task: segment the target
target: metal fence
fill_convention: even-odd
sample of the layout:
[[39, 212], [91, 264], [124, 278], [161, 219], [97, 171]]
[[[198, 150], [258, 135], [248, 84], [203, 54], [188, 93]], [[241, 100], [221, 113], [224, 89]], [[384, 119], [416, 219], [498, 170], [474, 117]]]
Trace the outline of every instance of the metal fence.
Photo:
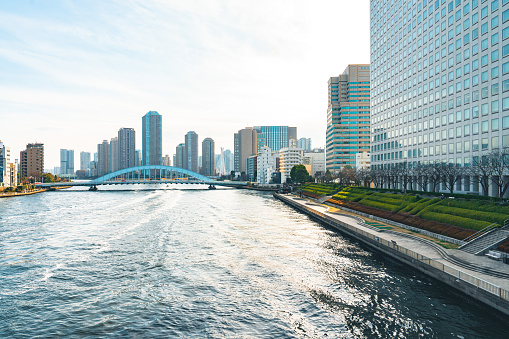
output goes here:
[[300, 208], [308, 210], [308, 212], [321, 218], [333, 224], [338, 224], [342, 227], [361, 235], [385, 246], [391, 248], [425, 264], [444, 272], [454, 277], [459, 280], [466, 282], [476, 287], [499, 297], [504, 300], [509, 301], [509, 291], [500, 287], [462, 271], [448, 265], [422, 255], [418, 253], [400, 246], [396, 243], [379, 238], [372, 234], [359, 229], [356, 227], [335, 219], [323, 213], [317, 211], [306, 206], [303, 206], [294, 202], [289, 199], [284, 199], [291, 204]]

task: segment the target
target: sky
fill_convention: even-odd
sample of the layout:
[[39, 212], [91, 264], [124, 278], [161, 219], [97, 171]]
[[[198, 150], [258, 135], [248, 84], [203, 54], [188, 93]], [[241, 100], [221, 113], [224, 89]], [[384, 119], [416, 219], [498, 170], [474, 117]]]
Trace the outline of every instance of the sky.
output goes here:
[[171, 156], [188, 131], [195, 131], [199, 136], [199, 143], [208, 136], [215, 140], [216, 153], [220, 153], [220, 147], [233, 150], [233, 134], [246, 126], [285, 125], [297, 127], [298, 137], [312, 138], [312, 147], [325, 147], [328, 78], [342, 73], [348, 64], [369, 63], [369, 1], [329, 0], [304, 1], [300, 0], [80, 0], [18, 0], [0, 2], [0, 140], [10, 148], [14, 159], [31, 142], [45, 143], [45, 169], [59, 166], [59, 149], [75, 150], [75, 169], [79, 169], [79, 155], [80, 151], [97, 152], [97, 144], [116, 136], [120, 127], [133, 127], [137, 133], [136, 148], [141, 149], [142, 116], [152, 109], [163, 115], [163, 153]]

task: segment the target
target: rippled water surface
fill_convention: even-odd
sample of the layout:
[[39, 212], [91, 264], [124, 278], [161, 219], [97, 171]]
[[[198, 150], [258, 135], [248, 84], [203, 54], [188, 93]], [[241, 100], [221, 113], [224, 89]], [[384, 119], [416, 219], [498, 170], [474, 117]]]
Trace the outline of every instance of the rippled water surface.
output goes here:
[[117, 337], [274, 338], [504, 338], [509, 332], [509, 325], [492, 315], [493, 311], [475, 305], [447, 288], [413, 270], [368, 251], [357, 243], [324, 227], [276, 200], [269, 194], [229, 189], [206, 190], [182, 189], [149, 190], [133, 186], [131, 191], [62, 191], [0, 200], [0, 338], [63, 337]]

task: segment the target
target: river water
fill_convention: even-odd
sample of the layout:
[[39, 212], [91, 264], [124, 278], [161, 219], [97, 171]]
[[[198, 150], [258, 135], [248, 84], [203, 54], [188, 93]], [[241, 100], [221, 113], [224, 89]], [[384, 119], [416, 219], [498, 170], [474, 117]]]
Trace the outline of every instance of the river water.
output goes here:
[[91, 192], [75, 189], [0, 200], [0, 338], [111, 337], [144, 338], [505, 338], [509, 332], [509, 325], [493, 315], [493, 311], [475, 304], [422, 274], [368, 250], [356, 242], [320, 225], [273, 198], [270, 194], [232, 189], [202, 190], [178, 186], [152, 190], [145, 186], [131, 186], [128, 191], [114, 189]]

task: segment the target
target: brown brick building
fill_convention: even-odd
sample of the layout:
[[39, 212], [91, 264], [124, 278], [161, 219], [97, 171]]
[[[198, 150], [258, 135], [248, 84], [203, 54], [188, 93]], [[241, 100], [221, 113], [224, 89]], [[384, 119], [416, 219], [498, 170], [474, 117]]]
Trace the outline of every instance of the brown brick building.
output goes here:
[[20, 152], [20, 178], [33, 178], [37, 181], [40, 181], [43, 173], [44, 163], [44, 144], [40, 143], [28, 143], [26, 150]]

